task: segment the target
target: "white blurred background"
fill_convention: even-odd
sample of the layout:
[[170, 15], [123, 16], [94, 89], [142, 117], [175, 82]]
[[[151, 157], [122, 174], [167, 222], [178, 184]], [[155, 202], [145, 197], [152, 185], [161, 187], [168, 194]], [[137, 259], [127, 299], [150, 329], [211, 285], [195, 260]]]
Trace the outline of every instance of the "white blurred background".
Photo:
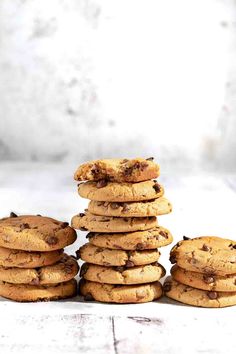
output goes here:
[[192, 171], [231, 172], [236, 170], [236, 3], [232, 0], [119, 0], [51, 0], [46, 2], [38, 0], [0, 0], [0, 160], [75, 163], [94, 158], [118, 156], [155, 156], [165, 172], [182, 171]]

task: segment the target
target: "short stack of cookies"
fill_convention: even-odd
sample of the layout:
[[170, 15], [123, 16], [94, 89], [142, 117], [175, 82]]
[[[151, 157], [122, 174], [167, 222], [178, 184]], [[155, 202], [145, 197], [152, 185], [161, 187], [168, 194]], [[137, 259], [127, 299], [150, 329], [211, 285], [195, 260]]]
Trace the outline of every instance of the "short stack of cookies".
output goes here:
[[85, 181], [78, 184], [78, 192], [80, 196], [91, 200], [85, 212], [74, 216], [72, 220], [72, 227], [77, 229], [90, 231], [87, 235], [89, 242], [83, 245], [78, 252], [78, 257], [84, 261], [80, 274], [82, 278], [79, 288], [80, 294], [87, 300], [95, 300], [103, 302], [130, 303], [139, 303], [152, 301], [162, 296], [162, 287], [159, 281], [165, 274], [165, 269], [157, 262], [160, 254], [157, 248], [170, 244], [172, 240], [172, 235], [168, 230], [158, 225], [156, 216], [169, 213], [173, 209], [170, 203], [164, 196], [164, 189], [154, 178], [159, 177], [159, 166], [150, 159], [137, 158], [132, 160], [124, 159], [111, 159], [91, 161], [80, 166], [75, 173], [74, 178], [78, 181]]
[[61, 222], [51, 218], [38, 215], [26, 215], [18, 216], [12, 212], [9, 217], [0, 220], [0, 296], [13, 300], [21, 302], [58, 300], [75, 296], [77, 292], [77, 283], [74, 278], [79, 270], [77, 260], [63, 252], [63, 248], [73, 243], [76, 239], [76, 232], [71, 228], [67, 222]]
[[167, 297], [189, 305], [214, 308], [221, 307], [231, 306], [236, 304], [236, 241], [231, 240], [218, 237], [210, 237], [205, 236], [191, 239], [184, 237], [184, 240], [177, 243], [172, 249], [170, 255], [170, 259], [171, 263], [176, 263], [171, 270], [171, 276], [167, 278], [164, 284], [164, 290]]

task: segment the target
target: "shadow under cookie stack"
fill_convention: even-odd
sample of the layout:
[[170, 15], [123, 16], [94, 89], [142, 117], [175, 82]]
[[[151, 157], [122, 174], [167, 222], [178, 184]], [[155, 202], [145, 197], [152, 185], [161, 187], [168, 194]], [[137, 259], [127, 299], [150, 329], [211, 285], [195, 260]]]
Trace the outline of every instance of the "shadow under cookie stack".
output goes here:
[[162, 296], [162, 287], [159, 281], [165, 274], [165, 269], [157, 262], [160, 256], [158, 248], [170, 244], [173, 240], [170, 232], [157, 224], [157, 216], [170, 213], [172, 209], [170, 202], [164, 196], [164, 189], [154, 178], [159, 177], [159, 166], [153, 162], [153, 158], [145, 159], [138, 158], [133, 160], [123, 159], [112, 159], [92, 161], [81, 165], [75, 173], [74, 178], [78, 181], [85, 181], [78, 184], [78, 192], [81, 197], [90, 199], [88, 209], [72, 218], [72, 228], [90, 232], [86, 236], [89, 241], [80, 248], [77, 255], [85, 262], [82, 266], [80, 274], [82, 278], [79, 287], [79, 291], [86, 301], [95, 300], [103, 302], [128, 303], [140, 303], [152, 301]]
[[26, 215], [18, 216], [14, 213], [11, 213], [10, 217], [4, 218], [0, 220], [0, 296], [13, 300], [21, 302], [42, 301], [57, 300], [71, 297], [77, 295], [77, 283], [74, 278], [79, 270], [77, 261], [71, 256], [65, 254], [63, 248], [73, 243], [76, 239], [76, 232], [71, 228], [67, 222], [61, 222], [51, 218], [38, 215]]
[[171, 270], [171, 276], [166, 279], [164, 285], [164, 290], [167, 297], [189, 305], [214, 308], [236, 305], [236, 241], [213, 236], [204, 236], [191, 239], [185, 237], [172, 248], [170, 255], [170, 259], [171, 263], [176, 263]]

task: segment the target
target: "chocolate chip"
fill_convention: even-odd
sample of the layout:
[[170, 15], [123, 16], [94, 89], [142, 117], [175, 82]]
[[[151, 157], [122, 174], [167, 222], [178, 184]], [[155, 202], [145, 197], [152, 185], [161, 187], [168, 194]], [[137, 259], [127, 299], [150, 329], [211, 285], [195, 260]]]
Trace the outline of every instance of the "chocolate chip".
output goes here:
[[123, 205], [122, 212], [126, 212], [130, 210], [130, 209], [127, 203], [123, 203]]
[[84, 227], [80, 227], [79, 230], [82, 231], [88, 231], [88, 229]]
[[120, 206], [120, 204], [113, 202], [111, 204], [110, 202], [110, 207], [113, 209], [118, 209]]
[[186, 236], [183, 236], [183, 240], [189, 240], [190, 238]]
[[160, 186], [158, 183], [155, 183], [153, 186], [153, 187], [157, 194], [158, 193], [161, 191]]
[[91, 173], [94, 175], [96, 175], [100, 173], [100, 170], [98, 165], [96, 164], [94, 164], [91, 169]]
[[208, 297], [213, 300], [213, 299], [217, 299], [218, 297], [218, 296], [217, 292], [213, 291], [209, 291], [207, 294]]
[[48, 236], [45, 240], [47, 244], [52, 245], [56, 245], [58, 242], [58, 238], [54, 236]]
[[134, 267], [135, 264], [130, 260], [127, 260], [125, 266], [128, 267]]
[[84, 217], [85, 215], [85, 213], [79, 213], [80, 218], [81, 217]]
[[64, 222], [61, 224], [61, 228], [63, 228], [63, 229], [67, 227], [68, 225], [69, 227], [69, 223], [68, 222]]
[[145, 159], [148, 161], [153, 161], [154, 159], [154, 157], [150, 157]]
[[136, 246], [136, 250], [141, 250], [145, 249], [145, 245], [147, 244], [143, 243], [138, 243]]
[[40, 214], [36, 214], [36, 216], [42, 217], [42, 215]]
[[76, 256], [77, 260], [81, 258], [80, 250], [78, 250], [74, 253], [76, 253]]
[[127, 167], [123, 170], [125, 171], [123, 172], [125, 176], [129, 176], [132, 175], [133, 169], [133, 167]]
[[85, 275], [89, 268], [88, 264], [84, 263], [81, 268], [80, 273], [80, 277], [83, 277]]
[[214, 282], [215, 280], [213, 276], [211, 275], [204, 274], [203, 277], [204, 282], [207, 284], [215, 283]]
[[165, 238], [167, 239], [168, 238], [168, 234], [164, 231], [160, 231], [159, 234]]
[[89, 232], [86, 236], [86, 238], [90, 239], [91, 238], [95, 236], [95, 233]]
[[119, 266], [115, 267], [114, 266], [114, 270], [115, 270], [121, 273], [125, 270], [125, 267]]
[[91, 293], [87, 293], [84, 297], [84, 300], [87, 301], [94, 301], [94, 299]]
[[176, 256], [172, 254], [171, 254], [169, 259], [171, 263], [172, 264], [176, 263], [177, 259], [176, 261]]
[[205, 244], [204, 243], [201, 249], [204, 251], [209, 252], [213, 249]]
[[170, 291], [172, 286], [171, 282], [165, 282], [163, 286], [163, 291], [165, 292], [169, 292]]
[[108, 182], [106, 181], [108, 180], [103, 179], [101, 180], [100, 180], [96, 183], [96, 187], [98, 188], [102, 188], [106, 186]]
[[10, 212], [10, 217], [13, 218], [18, 217], [18, 215], [13, 212]]
[[232, 250], [235, 249], [236, 249], [236, 244], [232, 244], [232, 242], [229, 246]]
[[20, 231], [23, 231], [25, 229], [29, 229], [30, 227], [28, 223], [24, 223], [20, 225]]
[[34, 279], [29, 283], [32, 285], [39, 285], [40, 281], [38, 277]]

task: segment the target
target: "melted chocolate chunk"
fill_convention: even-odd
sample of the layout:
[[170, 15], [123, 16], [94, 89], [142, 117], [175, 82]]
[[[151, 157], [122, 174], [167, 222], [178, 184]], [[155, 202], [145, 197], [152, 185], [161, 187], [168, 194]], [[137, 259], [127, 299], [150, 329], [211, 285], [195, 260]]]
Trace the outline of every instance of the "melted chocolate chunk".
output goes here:
[[232, 242], [229, 246], [232, 250], [236, 249], [236, 244], [232, 244]]
[[153, 187], [157, 194], [158, 193], [161, 191], [160, 186], [158, 183], [155, 183], [153, 186]]
[[204, 251], [209, 252], [213, 249], [212, 248], [205, 244], [203, 244], [202, 249]]
[[172, 264], [176, 263], [177, 259], [176, 261], [176, 256], [174, 255], [170, 255], [170, 258], [169, 259], [171, 263]]
[[106, 186], [108, 182], [107, 181], [106, 179], [101, 179], [103, 180], [99, 180], [96, 184], [97, 189], [98, 188], [102, 188]]
[[203, 279], [206, 284], [210, 284], [214, 283], [215, 280], [213, 276], [212, 275], [204, 274], [203, 277]]
[[48, 236], [45, 240], [47, 244], [52, 245], [56, 245], [58, 242], [58, 238], [54, 236]]
[[218, 296], [217, 292], [213, 291], [209, 291], [207, 294], [207, 297], [208, 295], [209, 299], [213, 299], [211, 300], [216, 299], [218, 298]]
[[79, 213], [80, 218], [81, 217], [84, 217], [85, 215], [85, 213]]
[[23, 231], [25, 229], [29, 229], [30, 227], [28, 223], [24, 223], [20, 225], [20, 231]]
[[138, 243], [136, 246], [136, 250], [141, 250], [145, 249], [146, 244], [144, 243]]
[[96, 164], [94, 164], [91, 169], [91, 172], [95, 178], [99, 175], [100, 171], [99, 166]]
[[111, 210], [112, 209], [117, 209], [121, 206], [117, 203], [115, 202], [114, 202], [110, 203]]
[[122, 212], [126, 212], [130, 210], [130, 209], [127, 203], [123, 203], [123, 205]]
[[159, 233], [160, 235], [167, 239], [168, 238], [168, 234], [164, 231], [161, 230]]
[[131, 260], [127, 260], [125, 266], [129, 268], [130, 267], [134, 267], [134, 264]]

